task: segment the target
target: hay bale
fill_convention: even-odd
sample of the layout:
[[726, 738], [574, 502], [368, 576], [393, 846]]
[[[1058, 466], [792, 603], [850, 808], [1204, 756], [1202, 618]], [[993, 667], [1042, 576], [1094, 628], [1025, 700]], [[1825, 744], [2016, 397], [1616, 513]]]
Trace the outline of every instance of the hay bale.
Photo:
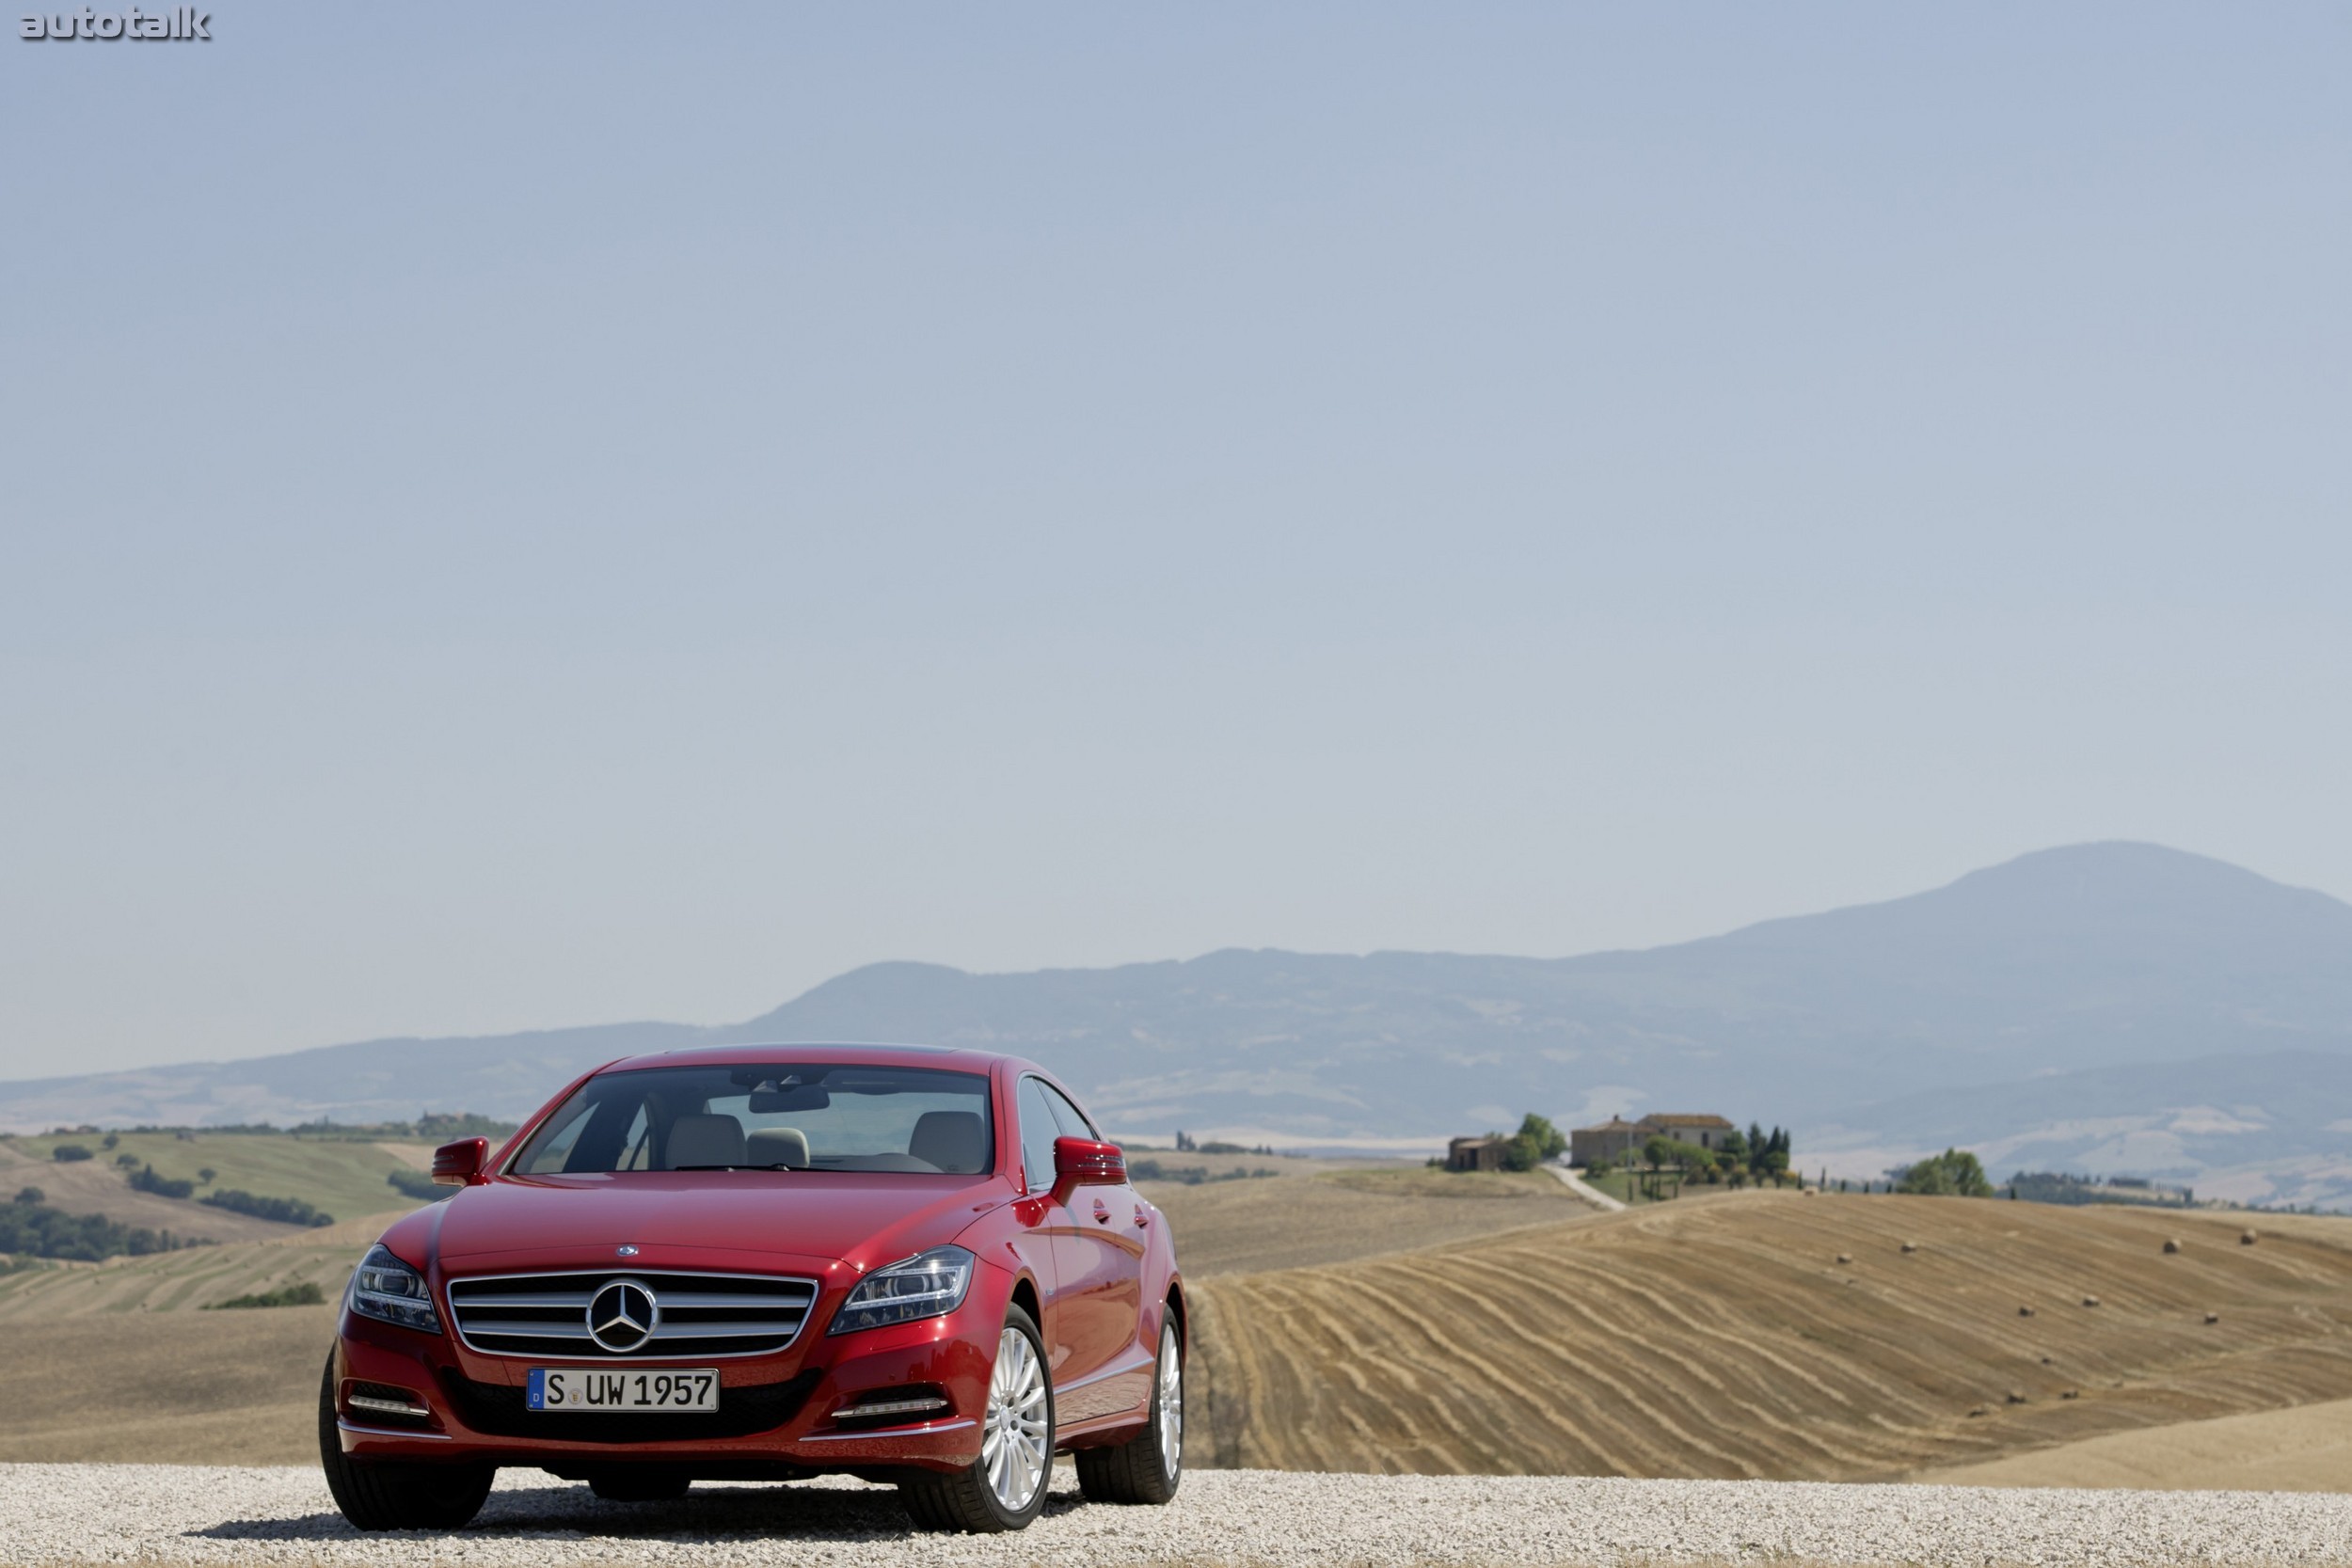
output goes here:
[[1967, 1413], [1969, 1418], [1980, 1418], [1989, 1414], [1988, 1407], [1979, 1405], [1972, 1408]]
[[2243, 1231], [2240, 1238], [2240, 1245], [2254, 1245], [2257, 1241], [2257, 1232], [2249, 1228]]
[[2028, 1305], [2021, 1305], [2018, 1309], [2018, 1315], [2022, 1318], [2029, 1318], [2036, 1315], [2036, 1309]]
[[2220, 1321], [2220, 1315], [2217, 1312], [2209, 1311], [2204, 1314], [2204, 1323], [2209, 1325], [2216, 1324]]
[[1842, 1252], [1836, 1255], [1836, 1262], [1840, 1265], [1851, 1265], [1853, 1259], [1851, 1255]]
[[2096, 1307], [2101, 1305], [2100, 1298], [2095, 1295], [2085, 1295], [2082, 1299], [2082, 1305], [2086, 1307]]
[[2062, 1390], [2059, 1397], [2063, 1400], [2074, 1400], [2079, 1398], [2080, 1389], [2070, 1388]]
[[1919, 1250], [1917, 1243], [1911, 1241], [1905, 1241], [1900, 1243], [1900, 1251], [1905, 1254], [1912, 1254]]
[[2024, 1392], [2012, 1389], [2007, 1392], [2004, 1402], [2011, 1405], [2019, 1405], [2028, 1402], [2027, 1397]]
[[2179, 1254], [2182, 1250], [2182, 1243], [2176, 1238], [2168, 1238], [2162, 1244], [2162, 1252], [2169, 1255]]

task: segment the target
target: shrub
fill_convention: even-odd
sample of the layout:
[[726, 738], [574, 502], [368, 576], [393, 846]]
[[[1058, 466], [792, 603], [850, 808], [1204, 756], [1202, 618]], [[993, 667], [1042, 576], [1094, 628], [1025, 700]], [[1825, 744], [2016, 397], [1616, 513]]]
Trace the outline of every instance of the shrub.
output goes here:
[[129, 1184], [135, 1190], [172, 1199], [186, 1199], [193, 1196], [196, 1183], [184, 1179], [168, 1179], [158, 1176], [150, 1165], [143, 1164], [128, 1176]]
[[324, 1305], [326, 1297], [318, 1283], [306, 1281], [267, 1291], [239, 1295], [206, 1307], [204, 1310], [259, 1308]]
[[117, 1155], [117, 1166], [126, 1169], [135, 1169], [142, 1164], [136, 1154], [127, 1152]]
[[76, 1144], [59, 1144], [53, 1148], [53, 1160], [62, 1163], [87, 1162], [94, 1157], [92, 1151], [87, 1147]]
[[172, 1232], [124, 1227], [101, 1215], [72, 1215], [39, 1203], [24, 1202], [20, 1193], [19, 1201], [0, 1209], [0, 1253], [93, 1262], [122, 1254], [146, 1255], [210, 1243], [202, 1239], [176, 1237]]
[[199, 1169], [196, 1180], [199, 1185], [211, 1185], [216, 1178], [216, 1172], [214, 1168], [207, 1166]]
[[1519, 1130], [1506, 1142], [1503, 1162], [1506, 1169], [1531, 1170], [1556, 1158], [1567, 1149], [1568, 1141], [1549, 1119], [1533, 1113], [1524, 1115]]
[[102, 1139], [102, 1148], [107, 1150], [115, 1149], [119, 1142], [119, 1134], [109, 1131]]
[[1895, 1190], [1900, 1193], [1926, 1196], [1994, 1196], [1994, 1191], [1975, 1153], [1947, 1148], [1946, 1152], [1905, 1167], [1895, 1182]]
[[1645, 1144], [1644, 1155], [1646, 1162], [1655, 1166], [1672, 1166], [1701, 1174], [1716, 1168], [1716, 1155], [1703, 1147], [1657, 1134]]
[[38, 1205], [45, 1203], [46, 1194], [41, 1188], [28, 1185], [23, 1188], [15, 1195], [14, 1202], [21, 1205]]
[[262, 1196], [238, 1189], [223, 1189], [209, 1194], [199, 1200], [202, 1204], [280, 1223], [316, 1227], [334, 1224], [333, 1217], [301, 1199]]
[[[1246, 1169], [1237, 1167], [1213, 1176], [1205, 1166], [1166, 1166], [1155, 1160], [1147, 1158], [1129, 1163], [1128, 1173], [1131, 1180], [1171, 1181], [1190, 1186], [1220, 1181], [1274, 1178], [1280, 1173], [1273, 1169], [1263, 1167]], [[453, 1189], [442, 1189], [444, 1195]]]

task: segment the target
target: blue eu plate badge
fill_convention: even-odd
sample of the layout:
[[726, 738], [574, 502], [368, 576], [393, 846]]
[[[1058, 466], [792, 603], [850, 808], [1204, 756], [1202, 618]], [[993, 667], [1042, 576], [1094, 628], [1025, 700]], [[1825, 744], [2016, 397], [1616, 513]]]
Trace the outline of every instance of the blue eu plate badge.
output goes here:
[[532, 1410], [545, 1410], [546, 1369], [531, 1369], [528, 1374], [526, 1400], [527, 1408]]

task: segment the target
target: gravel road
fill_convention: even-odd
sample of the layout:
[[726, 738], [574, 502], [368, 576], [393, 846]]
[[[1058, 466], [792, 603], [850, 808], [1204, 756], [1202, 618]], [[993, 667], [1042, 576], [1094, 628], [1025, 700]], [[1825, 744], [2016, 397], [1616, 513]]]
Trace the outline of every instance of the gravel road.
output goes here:
[[302, 1468], [0, 1465], [0, 1564], [148, 1562], [261, 1564], [506, 1565], [873, 1563], [875, 1543], [890, 1542], [893, 1567], [1248, 1563], [1322, 1565], [1709, 1563], [1745, 1561], [1947, 1565], [2352, 1563], [2352, 1495], [2171, 1493], [1489, 1477], [1391, 1477], [1229, 1471], [1188, 1475], [1177, 1503], [1166, 1509], [1082, 1506], [1065, 1462], [1044, 1518], [1019, 1538], [911, 1537], [890, 1492], [840, 1480], [785, 1486], [705, 1485], [677, 1504], [612, 1505], [534, 1471], [508, 1471], [475, 1526], [448, 1535], [358, 1536], [336, 1513], [317, 1472]]

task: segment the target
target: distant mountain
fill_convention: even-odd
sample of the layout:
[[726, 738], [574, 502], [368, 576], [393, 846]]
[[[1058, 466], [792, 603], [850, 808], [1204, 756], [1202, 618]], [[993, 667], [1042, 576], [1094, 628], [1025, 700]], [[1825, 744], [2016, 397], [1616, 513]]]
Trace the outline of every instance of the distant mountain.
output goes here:
[[[1971, 1142], [2046, 1164], [2188, 1179], [2224, 1172], [2238, 1196], [2352, 1203], [2352, 1170], [2329, 1164], [2344, 1117], [2313, 1109], [2352, 1097], [2352, 907], [2217, 862], [2149, 845], [2099, 844], [2040, 851], [1903, 900], [1773, 921], [1675, 947], [1560, 959], [1394, 953], [1352, 957], [1239, 950], [1110, 969], [983, 975], [913, 962], [862, 967], [739, 1026], [626, 1024], [482, 1039], [372, 1041], [240, 1062], [0, 1085], [0, 1124], [386, 1117], [451, 1107], [519, 1116], [571, 1072], [623, 1053], [736, 1039], [914, 1039], [1019, 1051], [1063, 1072], [1119, 1131], [1163, 1136], [1177, 1127], [1296, 1147], [1427, 1147], [1452, 1132], [1503, 1125], [1530, 1107], [1569, 1119], [1624, 1109], [1702, 1108], [1795, 1127], [1806, 1148], [1857, 1174], [1931, 1146]], [[2131, 1136], [2086, 1130], [2101, 1120], [2146, 1122]]]

